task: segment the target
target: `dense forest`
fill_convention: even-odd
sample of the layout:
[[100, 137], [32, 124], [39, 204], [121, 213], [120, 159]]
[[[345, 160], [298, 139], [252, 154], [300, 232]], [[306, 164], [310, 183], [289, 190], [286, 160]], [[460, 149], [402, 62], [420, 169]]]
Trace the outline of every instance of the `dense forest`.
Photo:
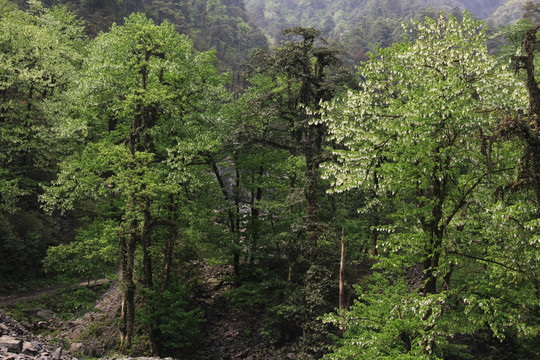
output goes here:
[[[111, 326], [118, 335], [103, 352], [81, 355], [100, 356], [115, 353], [199, 359], [201, 329], [213, 321], [207, 307], [215, 293], [200, 301], [200, 289], [207, 285], [196, 266], [220, 273], [211, 286], [231, 308], [249, 312], [254, 326], [235, 331], [265, 347], [226, 357], [261, 359], [531, 359], [540, 357], [540, 115], [539, 61], [540, 5], [537, 1], [271, 1], [241, 0], [0, 1], [0, 294], [9, 295], [47, 285], [111, 279], [118, 295], [109, 320], [88, 324], [84, 334], [96, 337]], [[49, 305], [66, 316], [84, 316], [83, 299], [54, 299]], [[26, 321], [30, 305], [18, 304], [4, 309]]]
[[[46, 0], [42, 2], [44, 6], [65, 5], [68, 10], [85, 20], [85, 33], [94, 38], [100, 31], [106, 31], [114, 23], [122, 23], [124, 18], [135, 12], [142, 12], [158, 23], [166, 20], [172, 23], [177, 31], [190, 37], [199, 51], [205, 51], [215, 49], [221, 62], [218, 66], [230, 70], [247, 58], [250, 51], [255, 48], [263, 48], [267, 46], [267, 41], [263, 33], [249, 19], [242, 0], [209, 1], [205, 0], [172, 1], [154, 0], [134, 0], [130, 1], [118, 0], [97, 1], [91, 0]], [[21, 7], [27, 9], [31, 2], [24, 0], [14, 0]]]
[[423, 19], [424, 16], [436, 16], [442, 10], [459, 17], [463, 10], [467, 9], [476, 16], [490, 21], [490, 26], [497, 24], [505, 24], [517, 20], [522, 16], [525, 0], [506, 1], [502, 0], [363, 0], [353, 1], [343, 0], [331, 1], [246, 0], [246, 8], [250, 16], [265, 32], [274, 44], [280, 41], [280, 31], [285, 27], [303, 26], [319, 28], [325, 37], [340, 43], [347, 49], [345, 53], [351, 53], [351, 47], [355, 47], [357, 51], [373, 51], [376, 43], [386, 47], [395, 42], [403, 40], [404, 33], [401, 27], [401, 23], [412, 18]]

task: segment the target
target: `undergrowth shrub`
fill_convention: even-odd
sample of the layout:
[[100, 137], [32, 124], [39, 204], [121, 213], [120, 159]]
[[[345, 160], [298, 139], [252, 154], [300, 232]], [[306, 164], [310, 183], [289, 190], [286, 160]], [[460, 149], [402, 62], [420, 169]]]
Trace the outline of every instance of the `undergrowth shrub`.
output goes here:
[[201, 309], [195, 308], [189, 303], [188, 298], [190, 291], [186, 285], [178, 281], [170, 283], [168, 287], [163, 293], [158, 285], [144, 294], [144, 303], [139, 314], [139, 322], [148, 329], [152, 335], [155, 348], [160, 355], [175, 355], [182, 349], [193, 344], [200, 332], [200, 326], [203, 321], [203, 313]]

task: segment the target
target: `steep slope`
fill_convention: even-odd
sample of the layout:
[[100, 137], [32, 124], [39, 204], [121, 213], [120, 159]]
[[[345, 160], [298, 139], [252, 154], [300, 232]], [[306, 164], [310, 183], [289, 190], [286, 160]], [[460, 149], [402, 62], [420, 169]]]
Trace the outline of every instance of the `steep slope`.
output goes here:
[[[279, 32], [283, 27], [298, 26], [312, 26], [322, 30], [325, 35], [330, 38], [342, 38], [353, 32], [358, 25], [362, 23], [365, 32], [369, 32], [370, 25], [376, 24], [378, 19], [382, 19], [391, 27], [399, 25], [392, 20], [436, 14], [440, 10], [455, 13], [468, 9], [476, 16], [486, 19], [492, 17], [495, 12], [509, 11], [513, 14], [509, 16], [500, 16], [499, 20], [507, 22], [520, 17], [523, 12], [522, 8], [526, 0], [338, 0], [334, 1], [320, 0], [303, 0], [299, 1], [287, 0], [245, 0], [247, 11], [255, 23], [261, 27], [274, 42], [279, 39]], [[374, 32], [380, 31], [381, 25]]]
[[[203, 309], [205, 321], [201, 325], [200, 332], [195, 345], [178, 350], [177, 358], [188, 360], [245, 359], [280, 359], [295, 358], [294, 345], [277, 347], [271, 344], [269, 340], [261, 334], [263, 316], [261, 312], [235, 303], [227, 294], [234, 286], [231, 281], [233, 270], [232, 265], [209, 265], [203, 262], [193, 261], [185, 269], [192, 287], [191, 304]], [[49, 310], [41, 310], [52, 314], [54, 321], [47, 322], [43, 328], [53, 331], [48, 335], [44, 335], [42, 341], [56, 342], [62, 344], [76, 356], [84, 358], [88, 356], [112, 360], [117, 357], [112, 354], [118, 349], [118, 326], [116, 319], [121, 300], [120, 290], [117, 282], [113, 282], [110, 287], [95, 304], [91, 311], [76, 319], [61, 321]], [[150, 351], [148, 342], [142, 338], [132, 347], [132, 352], [141, 356]], [[37, 338], [17, 325], [16, 330], [24, 341], [33, 341]], [[0, 309], [0, 340], [2, 335], [10, 335], [3, 330], [2, 324], [7, 316]], [[0, 359], [2, 359], [2, 346], [0, 342]], [[38, 324], [28, 324], [36, 329]], [[65, 360], [72, 360], [67, 354]]]
[[517, 20], [522, 17], [524, 11], [523, 10], [524, 5], [527, 3], [527, 0], [509, 0], [499, 6], [494, 12], [491, 16], [496, 22], [502, 24], [511, 23]]
[[505, 5], [510, 0], [461, 0], [457, 2], [460, 2], [459, 6], [467, 9], [477, 16], [484, 19], [491, 18], [496, 10], [500, 7]]
[[[143, 12], [159, 23], [166, 20], [174, 24], [178, 32], [191, 36], [198, 51], [205, 51], [211, 49], [216, 49], [218, 58], [227, 69], [235, 68], [246, 59], [253, 48], [263, 48], [267, 46], [266, 38], [256, 25], [251, 22], [245, 9], [243, 0], [134, 0], [128, 1], [112, 0], [42, 0], [44, 6], [63, 5], [86, 21], [87, 31], [91, 36], [95, 36], [101, 31], [106, 31], [114, 22], [122, 23], [123, 19], [133, 12]], [[22, 8], [28, 8], [28, 0], [13, 0]]]

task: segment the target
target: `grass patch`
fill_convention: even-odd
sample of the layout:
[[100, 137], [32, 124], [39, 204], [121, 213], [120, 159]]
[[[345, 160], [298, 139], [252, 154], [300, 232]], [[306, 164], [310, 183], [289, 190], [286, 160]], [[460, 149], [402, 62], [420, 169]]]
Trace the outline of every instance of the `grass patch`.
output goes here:
[[102, 334], [104, 330], [107, 326], [104, 322], [100, 321], [97, 321], [90, 323], [84, 330], [81, 334], [80, 338], [83, 339], [87, 337], [96, 338], [102, 335]]
[[27, 321], [32, 323], [39, 319], [34, 318], [30, 315], [28, 310], [33, 309], [42, 309], [49, 310], [55, 313], [60, 319], [65, 320], [76, 318], [93, 309], [95, 303], [108, 288], [110, 284], [97, 285], [99, 286], [87, 287], [66, 288], [56, 293], [43, 295], [15, 305], [7, 305], [4, 309], [9, 315], [19, 321]]

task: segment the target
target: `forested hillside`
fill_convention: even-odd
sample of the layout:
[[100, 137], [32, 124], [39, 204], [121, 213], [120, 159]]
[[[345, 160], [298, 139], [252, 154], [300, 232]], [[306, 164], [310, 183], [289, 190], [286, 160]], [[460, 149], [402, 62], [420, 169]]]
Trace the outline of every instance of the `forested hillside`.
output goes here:
[[494, 19], [497, 23], [502, 24], [506, 24], [514, 22], [520, 18], [523, 10], [524, 6], [528, 1], [520, 0], [508, 0], [502, 4], [489, 16]]
[[[178, 32], [190, 36], [193, 40], [196, 48], [203, 51], [215, 48], [218, 57], [228, 69], [237, 67], [246, 60], [250, 51], [254, 48], [265, 48], [267, 42], [264, 35], [249, 19], [242, 0], [166, 0], [132, 0], [128, 1], [118, 0], [95, 1], [91, 0], [46, 0], [42, 2], [46, 7], [61, 4], [86, 21], [85, 28], [87, 33], [92, 36], [96, 36], [100, 31], [106, 31], [114, 22], [122, 23], [124, 18], [133, 12], [142, 12], [159, 23], [165, 20], [170, 21]], [[29, 2], [25, 0], [15, 0], [21, 7], [27, 8]]]
[[[540, 107], [539, 67], [540, 2], [527, 2], [522, 20], [502, 28], [478, 20], [473, 13], [492, 15], [512, 2], [439, 2], [446, 12], [426, 7], [427, 1], [375, 1], [343, 2], [246, 2], [248, 11], [260, 10], [250, 21], [240, 0], [146, 1], [0, 1], [0, 288], [2, 309], [58, 346], [71, 348], [80, 356], [103, 356], [113, 354], [172, 356], [182, 360], [245, 359], [531, 359], [540, 358]], [[257, 23], [282, 40], [269, 49]], [[0, 357], [21, 347], [5, 348], [9, 336], [1, 326]], [[323, 17], [323, 29], [297, 26]]]
[[352, 63], [357, 65], [361, 61], [367, 59], [366, 52], [374, 50], [376, 44], [386, 47], [395, 42], [403, 40], [404, 34], [401, 24], [408, 21], [412, 18], [422, 19], [426, 16], [437, 16], [441, 10], [459, 17], [466, 8], [474, 15], [483, 19], [490, 19], [495, 24], [507, 24], [521, 18], [526, 0], [360, 0], [346, 1], [342, 0], [332, 1], [246, 0], [246, 9], [253, 21], [261, 27], [273, 43], [278, 43], [280, 39], [280, 32], [283, 27], [302, 26], [310, 26], [321, 30], [324, 36], [342, 47]]

